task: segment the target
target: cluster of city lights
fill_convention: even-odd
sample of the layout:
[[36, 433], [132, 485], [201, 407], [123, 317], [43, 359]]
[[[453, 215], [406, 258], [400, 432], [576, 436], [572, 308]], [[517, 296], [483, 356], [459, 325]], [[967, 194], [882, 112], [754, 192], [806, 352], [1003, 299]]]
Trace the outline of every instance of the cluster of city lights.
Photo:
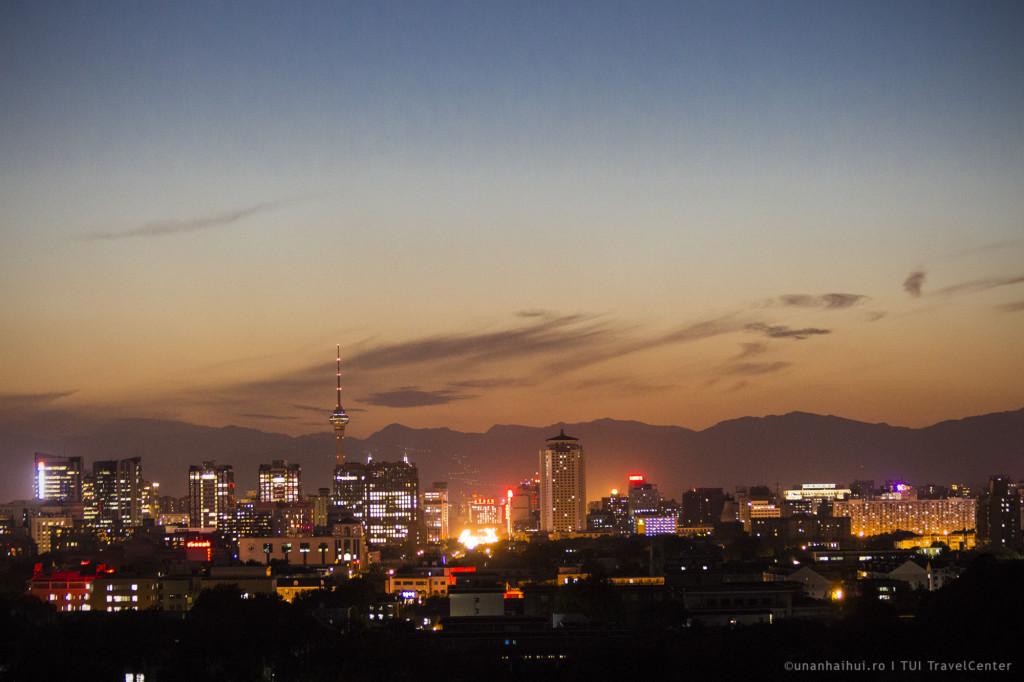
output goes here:
[[500, 539], [495, 528], [483, 528], [474, 532], [472, 529], [466, 529], [461, 532], [457, 541], [471, 551], [479, 545], [487, 545], [497, 543]]

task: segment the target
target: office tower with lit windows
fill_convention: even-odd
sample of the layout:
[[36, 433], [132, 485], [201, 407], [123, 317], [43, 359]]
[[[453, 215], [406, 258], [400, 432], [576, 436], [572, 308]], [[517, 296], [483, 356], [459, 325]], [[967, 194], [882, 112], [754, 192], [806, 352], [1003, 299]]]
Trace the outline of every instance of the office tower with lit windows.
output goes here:
[[191, 466], [189, 472], [189, 505], [190, 527], [216, 528], [221, 515], [232, 512], [235, 506], [234, 497], [234, 477], [233, 468], [229, 465], [223, 465], [214, 461], [208, 461], [199, 466]]
[[562, 429], [559, 435], [548, 439], [546, 449], [540, 451], [540, 497], [541, 531], [554, 533], [574, 533], [586, 530], [586, 485], [584, 452], [577, 439], [566, 435]]
[[106, 460], [93, 462], [88, 495], [86, 502], [86, 517], [95, 527], [122, 528], [142, 526], [144, 500], [147, 493], [142, 474], [141, 458], [135, 457], [122, 460]]
[[419, 484], [417, 467], [404, 458], [401, 462], [369, 462], [366, 466], [366, 481], [363, 522], [368, 542], [374, 545], [401, 545], [415, 533], [414, 527], [419, 519]]
[[1004, 475], [990, 477], [989, 489], [977, 499], [977, 525], [976, 534], [978, 547], [992, 549], [1000, 549], [1018, 546], [1021, 538], [1021, 503], [1017, 487], [1011, 483], [1009, 477]]
[[364, 515], [364, 506], [366, 498], [367, 476], [367, 465], [359, 462], [345, 462], [335, 467], [332, 499], [328, 515], [330, 525], [348, 519], [352, 519], [362, 522]]
[[293, 503], [302, 501], [301, 484], [301, 469], [299, 464], [290, 464], [284, 460], [273, 460], [272, 464], [261, 464], [259, 468], [259, 502], [274, 502]]
[[59, 457], [42, 453], [36, 453], [34, 458], [35, 472], [34, 478], [36, 499], [47, 502], [66, 503], [80, 503], [82, 499], [82, 477], [83, 469], [81, 457]]
[[428, 540], [435, 543], [444, 541], [450, 537], [449, 520], [449, 496], [447, 482], [435, 482], [430, 488], [423, 492], [422, 506], [424, 523], [426, 527]]
[[635, 474], [628, 477], [628, 507], [630, 517], [635, 518], [640, 515], [657, 514], [661, 508], [662, 498], [655, 484], [647, 482], [644, 476], [639, 474]]
[[405, 459], [399, 462], [368, 462], [364, 464], [353, 462], [346, 462], [335, 468], [333, 500], [330, 515], [332, 524], [342, 522], [347, 519], [361, 521], [366, 533], [366, 541], [374, 545], [401, 545], [410, 535], [410, 531], [420, 519], [418, 469]]

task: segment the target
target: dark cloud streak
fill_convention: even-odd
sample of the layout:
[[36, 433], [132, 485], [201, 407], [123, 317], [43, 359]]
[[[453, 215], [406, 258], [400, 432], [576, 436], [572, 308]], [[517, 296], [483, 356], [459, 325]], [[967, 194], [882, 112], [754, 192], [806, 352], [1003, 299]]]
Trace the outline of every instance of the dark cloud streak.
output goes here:
[[961, 294], [976, 293], [1003, 286], [1009, 286], [1024, 283], [1024, 275], [1019, 276], [990, 278], [968, 281], [946, 287], [935, 292], [935, 295], [946, 296], [952, 296]]
[[857, 294], [839, 293], [830, 293], [821, 295], [793, 294], [779, 296], [783, 305], [793, 307], [835, 309], [845, 309], [856, 305], [866, 300], [866, 296]]
[[69, 391], [57, 392], [14, 394], [0, 394], [0, 409], [7, 410], [38, 409], [63, 398], [68, 397], [77, 393], [79, 389], [74, 389]]
[[136, 228], [120, 231], [94, 232], [83, 235], [78, 239], [87, 241], [114, 240], [139, 237], [155, 237], [194, 232], [216, 227], [229, 225], [242, 219], [275, 207], [276, 203], [264, 202], [249, 207], [228, 212], [181, 221], [173, 221], [151, 222]]
[[739, 363], [723, 367], [720, 371], [721, 374], [726, 375], [752, 376], [765, 374], [780, 371], [793, 365], [792, 363], [784, 361], [779, 361], [770, 363]]
[[476, 398], [476, 395], [465, 395], [453, 390], [427, 391], [422, 390], [417, 387], [405, 387], [398, 390], [370, 394], [370, 397], [359, 399], [363, 403], [380, 407], [407, 408], [434, 406], [447, 404], [457, 400]]
[[926, 274], [924, 271], [915, 271], [908, 276], [903, 283], [903, 289], [912, 296], [919, 297], [922, 292], [922, 287], [925, 280]]
[[438, 336], [422, 340], [384, 346], [356, 353], [345, 363], [369, 371], [411, 364], [449, 360], [475, 363], [552, 353], [573, 351], [611, 340], [617, 333], [606, 323], [578, 324], [593, 319], [580, 315], [572, 315], [545, 319], [538, 323], [523, 327], [491, 333]]
[[753, 331], [761, 333], [771, 338], [790, 338], [796, 340], [805, 340], [810, 336], [830, 334], [832, 330], [815, 328], [793, 329], [783, 325], [770, 325], [758, 322], [746, 325], [745, 329], [749, 331]]

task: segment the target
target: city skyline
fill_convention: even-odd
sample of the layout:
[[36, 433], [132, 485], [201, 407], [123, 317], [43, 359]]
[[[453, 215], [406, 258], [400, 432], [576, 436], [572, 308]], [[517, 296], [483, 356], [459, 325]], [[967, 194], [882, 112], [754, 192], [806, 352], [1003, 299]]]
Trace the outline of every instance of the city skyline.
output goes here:
[[860, 3], [845, 8], [796, 2], [632, 5], [604, 2], [585, 7], [543, 3], [480, 7], [472, 3], [264, 6], [7, 3], [0, 11], [5, 79], [0, 80], [0, 176], [2, 199], [0, 422], [11, 425], [124, 417], [171, 419], [214, 426], [236, 425], [292, 435], [330, 432], [335, 344], [339, 344], [347, 436], [364, 439], [390, 423], [481, 432], [495, 424], [547, 425], [610, 418], [703, 429], [727, 419], [802, 411], [909, 427], [1024, 407], [1024, 82], [1024, 10], [1019, 3]]

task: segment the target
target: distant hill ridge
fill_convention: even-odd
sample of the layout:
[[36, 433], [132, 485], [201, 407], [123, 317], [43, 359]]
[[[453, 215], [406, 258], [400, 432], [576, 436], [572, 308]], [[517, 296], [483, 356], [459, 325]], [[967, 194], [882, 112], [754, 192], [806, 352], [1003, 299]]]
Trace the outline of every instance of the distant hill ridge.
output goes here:
[[[991, 474], [1007, 474], [1016, 479], [1024, 478], [1024, 413], [1023, 409], [945, 421], [919, 429], [861, 422], [801, 412], [726, 420], [703, 431], [609, 419], [545, 426], [495, 425], [483, 433], [466, 433], [444, 428], [415, 429], [394, 423], [364, 439], [346, 437], [346, 454], [350, 460], [394, 460], [407, 457], [418, 466], [422, 488], [436, 481], [452, 480], [456, 491], [496, 495], [537, 472], [538, 452], [559, 429], [579, 439], [586, 453], [588, 497], [596, 500], [613, 486], [624, 487], [628, 475], [641, 472], [667, 496], [677, 498], [689, 487], [732, 487], [738, 484], [796, 485], [802, 482], [902, 479], [915, 484], [963, 482], [979, 488]], [[124, 418], [90, 426], [88, 431], [48, 423], [45, 436], [15, 432], [9, 426], [0, 436], [0, 453], [9, 474], [0, 481], [0, 501], [31, 496], [31, 455], [37, 451], [83, 457], [88, 465], [95, 460], [142, 456], [145, 478], [160, 482], [166, 494], [186, 495], [188, 466], [213, 459], [234, 465], [239, 493], [256, 487], [258, 465], [277, 458], [301, 464], [306, 492], [330, 486], [334, 454], [334, 436], [326, 427], [323, 433], [295, 437], [234, 426], [218, 428], [173, 421]]]

